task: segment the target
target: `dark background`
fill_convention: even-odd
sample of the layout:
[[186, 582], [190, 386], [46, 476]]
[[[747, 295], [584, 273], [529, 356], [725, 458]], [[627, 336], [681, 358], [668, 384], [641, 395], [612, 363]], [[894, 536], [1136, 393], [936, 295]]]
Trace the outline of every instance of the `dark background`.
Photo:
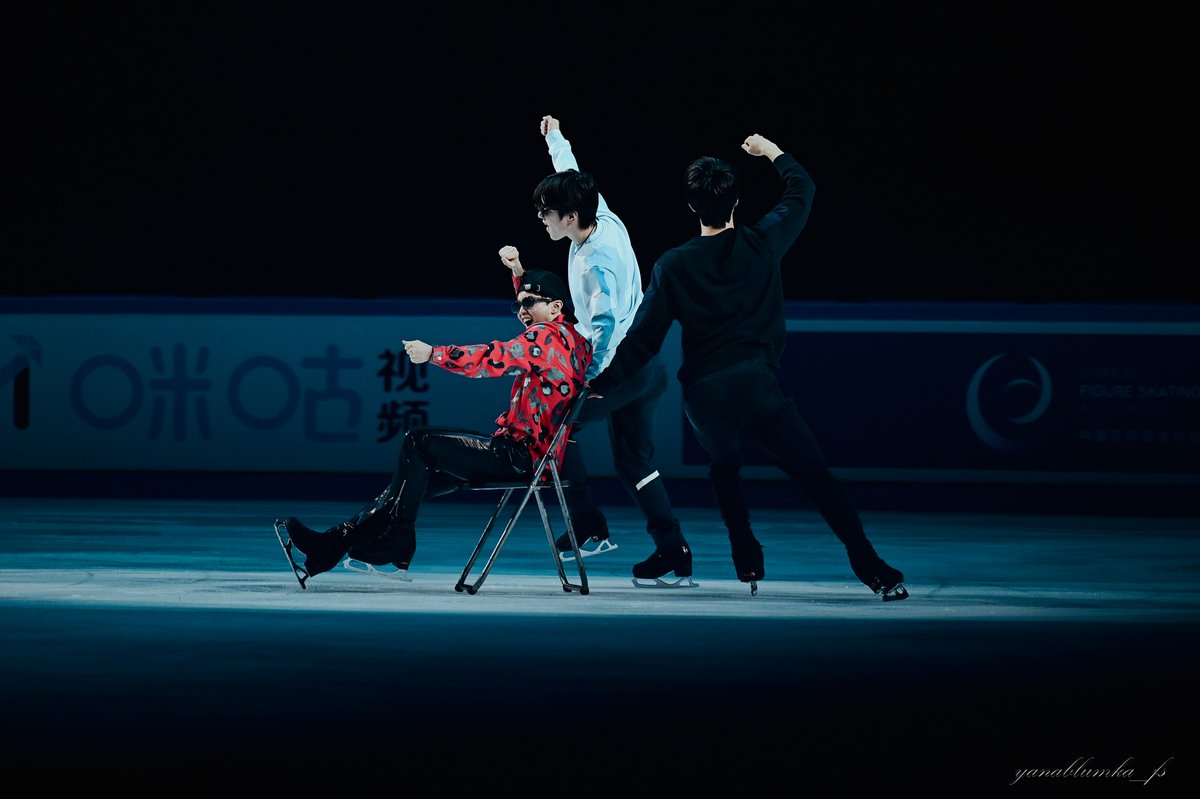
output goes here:
[[1191, 85], [1185, 75], [1184, 21], [1160, 12], [1061, 4], [718, 3], [457, 5], [339, 4], [262, 7], [140, 2], [64, 5], [9, 16], [8, 135], [0, 295], [295, 296], [299, 297], [508, 296], [509, 287], [495, 251], [505, 243], [520, 246], [526, 266], [564, 269], [567, 243], [548, 241], [531, 208], [531, 190], [552, 167], [537, 126], [543, 113], [558, 116], [580, 160], [630, 229], [646, 277], [659, 253], [695, 234], [698, 226], [681, 199], [682, 170], [698, 154], [725, 156], [740, 169], [745, 189], [738, 220], [754, 219], [777, 199], [780, 185], [770, 163], [741, 153], [744, 136], [757, 131], [773, 139], [809, 169], [818, 188], [810, 223], [784, 264], [788, 298], [838, 301], [1189, 302], [1199, 299], [1183, 266], [1193, 258], [1182, 242], [1194, 173]]

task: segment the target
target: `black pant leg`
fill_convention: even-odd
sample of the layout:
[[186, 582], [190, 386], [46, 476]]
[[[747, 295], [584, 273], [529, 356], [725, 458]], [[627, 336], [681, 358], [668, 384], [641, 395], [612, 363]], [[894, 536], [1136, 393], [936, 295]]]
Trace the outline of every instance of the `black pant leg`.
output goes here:
[[654, 432], [657, 410], [668, 387], [668, 378], [665, 366], [657, 359], [653, 359], [636, 379], [640, 390], [628, 403], [617, 409], [609, 417], [609, 430], [614, 466], [620, 480], [647, 520], [647, 530], [670, 528], [674, 523], [674, 513], [662, 476], [654, 464], [655, 445]]
[[515, 443], [471, 431], [449, 428], [417, 427], [406, 434], [392, 482], [392, 488], [397, 497], [396, 519], [414, 523], [420, 506], [427, 493], [446, 494], [453, 481], [507, 481], [530, 477], [533, 462], [526, 447]]
[[769, 372], [758, 403], [760, 411], [745, 428], [781, 469], [799, 483], [833, 532], [853, 555], [870, 548], [857, 510], [845, 486], [830, 470], [816, 439], [791, 398], [784, 393], [774, 374]]
[[[587, 399], [573, 430], [572, 437], [602, 422], [607, 426], [614, 465], [619, 480], [647, 519], [649, 526], [673, 522], [673, 513], [661, 476], [656, 476], [652, 460], [654, 452], [653, 429], [657, 407], [669, 384], [669, 377], [660, 359], [655, 358], [634, 376], [615, 386], [604, 397]], [[580, 531], [585, 533], [606, 523], [594, 500], [581, 448], [578, 443], [570, 443], [566, 450], [560, 474], [573, 486], [566, 490], [567, 506]]]
[[564, 490], [566, 502], [572, 518], [583, 533], [591, 533], [593, 527], [598, 527], [603, 517], [595, 503], [584, 458], [576, 436], [586, 428], [577, 422], [573, 427], [564, 451], [563, 459], [559, 469], [561, 479], [571, 485]]
[[709, 479], [718, 510], [730, 534], [748, 532], [750, 525], [749, 510], [743, 494], [740, 472], [742, 466], [741, 431], [740, 425], [748, 410], [741, 404], [737, 377], [711, 379], [684, 387], [684, 409], [694, 434], [710, 458]]

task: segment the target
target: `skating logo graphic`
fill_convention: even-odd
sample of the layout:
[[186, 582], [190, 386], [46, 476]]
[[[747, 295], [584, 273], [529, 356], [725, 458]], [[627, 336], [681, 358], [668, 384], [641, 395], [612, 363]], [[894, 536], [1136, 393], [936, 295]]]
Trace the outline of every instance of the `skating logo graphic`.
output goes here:
[[25, 353], [0, 366], [0, 390], [12, 382], [13, 412], [13, 424], [16, 429], [23, 430], [28, 429], [30, 418], [31, 373], [31, 361], [41, 365], [41, 348], [37, 340], [31, 336], [18, 334], [11, 336]]
[[1051, 378], [1047, 370], [1037, 359], [1027, 355], [1022, 359], [1007, 358], [1008, 353], [1001, 353], [987, 360], [975, 372], [968, 387], [966, 399], [967, 416], [972, 429], [983, 443], [999, 452], [1016, 452], [1029, 448], [1036, 440], [1036, 428], [1030, 427], [1046, 413], [1052, 398]]

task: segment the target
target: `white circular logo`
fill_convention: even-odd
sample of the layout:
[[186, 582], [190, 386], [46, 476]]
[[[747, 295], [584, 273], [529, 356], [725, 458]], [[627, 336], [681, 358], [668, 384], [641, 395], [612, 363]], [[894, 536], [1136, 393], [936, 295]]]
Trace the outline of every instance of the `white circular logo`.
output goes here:
[[[1008, 373], [990, 378], [985, 391], [985, 377], [996, 363], [1006, 357], [1007, 352], [991, 357], [977, 369], [970, 382], [966, 396], [968, 420], [973, 430], [982, 442], [994, 449], [1003, 452], [1013, 452], [1028, 448], [1032, 437], [1023, 430], [1043, 416], [1051, 402], [1052, 392], [1050, 375], [1043, 365], [1031, 356], [1025, 356], [1025, 361], [1032, 365], [1034, 371], [1025, 376], [1010, 369]], [[1003, 423], [1004, 435], [996, 429], [996, 423]], [[989, 412], [984, 411], [985, 400]]]

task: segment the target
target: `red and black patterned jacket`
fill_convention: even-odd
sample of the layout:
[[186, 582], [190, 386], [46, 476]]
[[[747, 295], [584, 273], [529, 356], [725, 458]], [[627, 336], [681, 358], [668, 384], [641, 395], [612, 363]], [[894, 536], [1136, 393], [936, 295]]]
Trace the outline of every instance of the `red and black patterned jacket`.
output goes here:
[[[494, 434], [527, 443], [535, 463], [546, 454], [551, 439], [565, 417], [569, 403], [584, 387], [586, 371], [591, 362], [591, 346], [571, 325], [562, 320], [548, 323], [534, 323], [512, 340], [470, 345], [434, 346], [430, 362], [453, 373], [475, 378], [514, 376], [509, 408], [496, 419], [498, 427]], [[561, 466], [563, 452], [560, 448], [556, 465]]]

